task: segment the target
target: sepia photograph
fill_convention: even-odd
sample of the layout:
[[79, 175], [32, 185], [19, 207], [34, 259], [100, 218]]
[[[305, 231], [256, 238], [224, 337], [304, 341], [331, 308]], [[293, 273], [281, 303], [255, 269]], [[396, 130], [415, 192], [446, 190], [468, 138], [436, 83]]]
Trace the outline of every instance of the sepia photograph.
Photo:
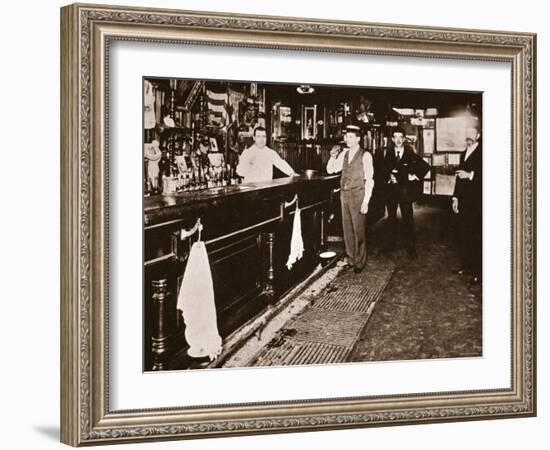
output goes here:
[[253, 368], [479, 357], [483, 357], [483, 257], [482, 253], [483, 141], [482, 92], [318, 84], [299, 81], [292, 83], [143, 76], [143, 368], [144, 372], [228, 368]]

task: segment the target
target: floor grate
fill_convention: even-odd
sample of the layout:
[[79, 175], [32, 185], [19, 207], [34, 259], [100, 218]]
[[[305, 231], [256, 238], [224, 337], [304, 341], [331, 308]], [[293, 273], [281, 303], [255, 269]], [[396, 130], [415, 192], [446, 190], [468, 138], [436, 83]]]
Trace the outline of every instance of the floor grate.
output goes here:
[[317, 364], [325, 364], [345, 362], [349, 354], [350, 350], [348, 347], [339, 345], [315, 342], [302, 341], [294, 339], [289, 339], [281, 346], [267, 349], [257, 360], [255, 366], [271, 366], [294, 365]]
[[386, 260], [380, 265], [380, 259], [375, 265], [371, 260], [361, 275], [346, 270], [325, 287], [306, 309], [286, 323], [275, 338], [258, 353], [250, 366], [274, 366], [341, 363], [346, 361], [366, 324], [377, 301], [391, 277], [395, 268], [394, 262]]

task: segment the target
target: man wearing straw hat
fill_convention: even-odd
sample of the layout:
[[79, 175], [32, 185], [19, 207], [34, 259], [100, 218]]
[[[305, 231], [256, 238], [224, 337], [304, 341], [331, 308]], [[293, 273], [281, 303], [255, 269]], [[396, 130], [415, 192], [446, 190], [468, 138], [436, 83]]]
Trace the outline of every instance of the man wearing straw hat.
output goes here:
[[348, 261], [354, 268], [355, 273], [360, 273], [365, 266], [367, 258], [366, 237], [366, 216], [371, 195], [374, 184], [373, 177], [373, 162], [371, 154], [363, 150], [359, 145], [361, 137], [360, 128], [354, 125], [350, 125], [346, 127], [344, 139], [348, 147], [339, 153], [339, 146], [334, 147], [331, 151], [329, 160], [327, 164], [327, 170], [329, 174], [341, 171], [340, 192], [343, 228], [345, 245]]

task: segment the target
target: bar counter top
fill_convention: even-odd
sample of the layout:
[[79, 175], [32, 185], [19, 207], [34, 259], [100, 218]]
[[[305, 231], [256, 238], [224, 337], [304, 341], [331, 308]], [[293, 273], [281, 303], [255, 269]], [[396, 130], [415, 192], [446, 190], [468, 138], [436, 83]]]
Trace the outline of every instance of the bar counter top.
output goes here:
[[211, 188], [195, 191], [172, 194], [163, 194], [144, 198], [144, 226], [149, 226], [176, 219], [183, 213], [202, 204], [214, 206], [218, 203], [227, 199], [240, 199], [256, 197], [262, 197], [268, 194], [284, 194], [285, 190], [294, 190], [303, 186], [317, 185], [334, 180], [335, 185], [340, 175], [314, 175], [310, 177], [303, 175], [273, 179], [265, 182], [247, 183], [229, 186]]

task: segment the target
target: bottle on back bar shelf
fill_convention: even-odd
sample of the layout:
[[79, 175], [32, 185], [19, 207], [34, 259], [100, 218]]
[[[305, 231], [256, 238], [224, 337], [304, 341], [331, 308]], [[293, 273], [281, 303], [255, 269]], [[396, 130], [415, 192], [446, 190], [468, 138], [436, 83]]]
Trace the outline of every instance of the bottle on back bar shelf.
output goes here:
[[189, 171], [187, 170], [185, 170], [182, 175], [183, 179], [182, 180], [182, 189], [184, 192], [188, 190], [189, 182]]
[[196, 189], [199, 190], [203, 188], [203, 170], [199, 160], [197, 172], [198, 173], [197, 178], [197, 180]]
[[193, 170], [190, 166], [187, 171], [187, 189], [188, 191], [191, 190], [191, 186], [193, 178]]
[[231, 167], [228, 163], [225, 167], [224, 178], [224, 184], [228, 186], [232, 184], [231, 181]]
[[194, 168], [193, 173], [193, 190], [197, 190], [199, 188], [200, 182], [200, 178], [199, 180], [200, 174], [199, 168], [198, 166]]
[[201, 166], [202, 179], [201, 184], [201, 189], [205, 189], [208, 188], [208, 182], [209, 180], [207, 168], [205, 166]]
[[223, 186], [222, 168], [221, 166], [215, 168], [216, 174], [216, 185], [219, 187]]
[[216, 168], [211, 166], [209, 169], [209, 173], [211, 182], [211, 186], [209, 187], [217, 187], [217, 177]]
[[220, 174], [221, 184], [223, 187], [227, 186], [227, 173], [226, 169], [224, 165], [222, 165], [220, 169]]
[[207, 168], [205, 172], [207, 183], [207, 188], [211, 188], [215, 186], [215, 182], [213, 170], [210, 166], [209, 168]]

